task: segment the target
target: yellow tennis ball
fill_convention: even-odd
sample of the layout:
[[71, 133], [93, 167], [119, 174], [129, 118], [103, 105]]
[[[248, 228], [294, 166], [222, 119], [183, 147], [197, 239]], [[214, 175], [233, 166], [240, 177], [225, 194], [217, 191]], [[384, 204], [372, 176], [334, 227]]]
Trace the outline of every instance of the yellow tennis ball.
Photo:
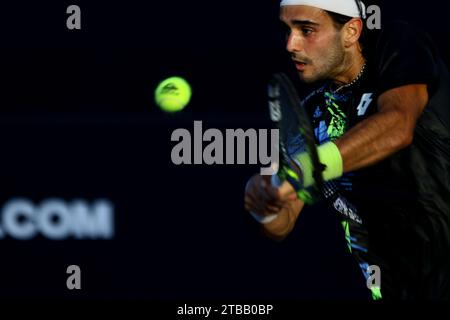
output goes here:
[[155, 91], [155, 101], [158, 106], [164, 111], [169, 112], [175, 112], [183, 110], [184, 108], [189, 102], [191, 98], [192, 92], [191, 88], [188, 82], [184, 79], [180, 77], [171, 77], [161, 82], [160, 82]]

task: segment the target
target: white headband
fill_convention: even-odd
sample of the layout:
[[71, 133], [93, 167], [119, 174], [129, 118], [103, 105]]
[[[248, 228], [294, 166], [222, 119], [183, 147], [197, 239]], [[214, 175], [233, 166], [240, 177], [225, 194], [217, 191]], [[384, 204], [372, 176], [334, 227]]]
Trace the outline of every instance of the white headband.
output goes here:
[[310, 6], [333, 12], [347, 16], [352, 17], [361, 17], [359, 9], [356, 3], [358, 1], [361, 5], [363, 16], [362, 18], [365, 18], [365, 6], [362, 1], [354, 0], [282, 0], [280, 6], [299, 5], [303, 5]]

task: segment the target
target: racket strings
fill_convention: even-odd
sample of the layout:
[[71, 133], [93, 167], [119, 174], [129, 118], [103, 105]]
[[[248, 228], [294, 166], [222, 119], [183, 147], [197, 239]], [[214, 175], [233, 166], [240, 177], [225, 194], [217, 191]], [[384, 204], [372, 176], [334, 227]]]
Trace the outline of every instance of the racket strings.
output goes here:
[[[298, 95], [296, 90], [293, 86], [288, 77], [284, 74], [276, 74], [275, 78], [283, 87], [287, 92], [287, 97], [290, 105], [299, 123], [298, 131], [305, 139], [305, 144], [306, 150], [312, 161], [314, 170], [313, 173], [316, 188], [320, 190], [323, 188], [323, 179], [322, 172], [326, 167], [320, 163], [316, 148], [316, 141], [314, 131], [313, 131], [305, 110]], [[310, 130], [306, 130], [307, 127]]]

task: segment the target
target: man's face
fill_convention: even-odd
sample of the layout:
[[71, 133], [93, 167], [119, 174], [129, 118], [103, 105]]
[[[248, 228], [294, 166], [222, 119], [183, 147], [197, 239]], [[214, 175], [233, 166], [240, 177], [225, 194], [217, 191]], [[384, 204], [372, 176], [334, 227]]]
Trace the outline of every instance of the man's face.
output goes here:
[[321, 80], [334, 78], [342, 71], [345, 54], [344, 47], [341, 40], [341, 35], [334, 25], [330, 16], [324, 11], [320, 9], [308, 6], [282, 6], [280, 13], [280, 19], [288, 26], [290, 31], [287, 43], [287, 49], [291, 54], [301, 79], [306, 83], [312, 83]]

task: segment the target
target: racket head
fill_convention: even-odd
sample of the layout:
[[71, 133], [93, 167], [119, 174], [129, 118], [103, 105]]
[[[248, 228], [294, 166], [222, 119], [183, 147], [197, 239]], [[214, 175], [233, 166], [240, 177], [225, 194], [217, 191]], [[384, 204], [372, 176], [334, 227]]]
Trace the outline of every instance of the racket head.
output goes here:
[[287, 75], [283, 73], [276, 73], [269, 82], [268, 89], [270, 118], [279, 132], [280, 139], [279, 144], [280, 161], [278, 171], [278, 175], [281, 180], [288, 180], [296, 190], [300, 189], [302, 184], [301, 177], [297, 174], [293, 164], [292, 158], [296, 154], [302, 153], [309, 158], [312, 165], [314, 182], [313, 188], [319, 191], [323, 189], [323, 180], [322, 173], [324, 166], [320, 163], [317, 151], [315, 135], [308, 113], [303, 104], [299, 96], [295, 87]]

